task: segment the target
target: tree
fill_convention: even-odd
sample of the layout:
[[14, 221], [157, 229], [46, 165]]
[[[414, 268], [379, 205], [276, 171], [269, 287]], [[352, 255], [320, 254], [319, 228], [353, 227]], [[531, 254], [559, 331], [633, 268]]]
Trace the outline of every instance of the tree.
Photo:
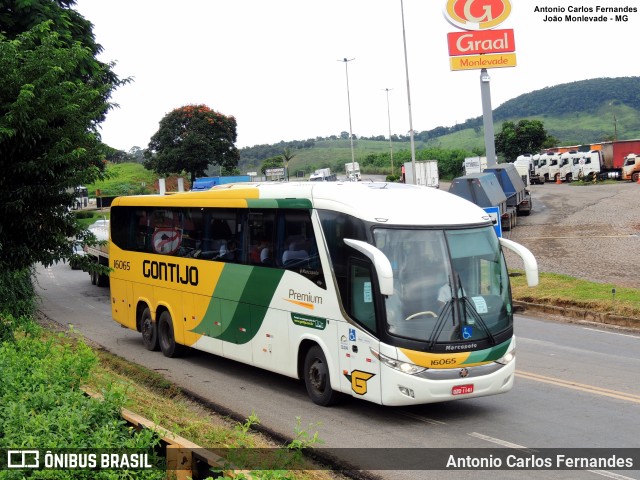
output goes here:
[[161, 175], [178, 174], [184, 171], [190, 174], [192, 184], [198, 176], [203, 176], [210, 165], [219, 165], [226, 171], [231, 171], [238, 165], [239, 153], [235, 145], [237, 139], [235, 118], [221, 114], [204, 105], [188, 105], [173, 110], [161, 120], [159, 129], [152, 137], [145, 153], [145, 167]]
[[17, 0], [3, 2], [0, 12], [0, 24], [4, 33], [0, 34], [0, 177], [0, 268], [18, 271], [39, 262], [47, 265], [72, 256], [74, 239], [92, 238], [88, 231], [80, 226], [70, 211], [74, 201], [74, 188], [102, 178], [104, 167], [104, 145], [100, 140], [98, 125], [113, 106], [109, 101], [113, 90], [129, 80], [119, 80], [112, 70], [112, 65], [97, 61], [95, 57], [101, 49], [95, 42], [90, 23], [68, 7], [76, 3], [71, 0]]
[[515, 124], [511, 121], [503, 122], [501, 131], [495, 135], [495, 145], [496, 153], [502, 155], [509, 161], [513, 161], [521, 154], [537, 152], [549, 143], [547, 142], [552, 139], [547, 133], [542, 122], [538, 120], [530, 120], [524, 119]]
[[288, 179], [289, 175], [289, 164], [290, 160], [294, 158], [296, 155], [291, 152], [290, 148], [286, 147], [281, 155], [284, 164], [285, 170], [285, 175]]
[[276, 168], [284, 168], [284, 161], [283, 156], [276, 156], [274, 157], [268, 158], [264, 160], [260, 169], [262, 174], [266, 176], [266, 170]]

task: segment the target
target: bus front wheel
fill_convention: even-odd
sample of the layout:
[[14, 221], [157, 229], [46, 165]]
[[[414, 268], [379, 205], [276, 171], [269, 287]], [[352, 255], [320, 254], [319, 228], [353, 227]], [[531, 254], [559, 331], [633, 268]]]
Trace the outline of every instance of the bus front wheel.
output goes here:
[[340, 394], [331, 388], [330, 375], [326, 358], [322, 350], [319, 346], [315, 345], [306, 354], [304, 366], [304, 378], [305, 384], [308, 394], [313, 402], [322, 406], [329, 406], [335, 404], [339, 399]]
[[169, 312], [165, 310], [160, 316], [157, 326], [157, 331], [159, 346], [164, 356], [171, 358], [179, 357], [184, 353], [185, 347], [176, 343], [175, 338], [172, 318]]
[[144, 310], [141, 317], [141, 321], [140, 328], [142, 335], [143, 343], [148, 351], [156, 351], [160, 349], [159, 344], [157, 330], [157, 324], [152, 319], [150, 310], [147, 306]]

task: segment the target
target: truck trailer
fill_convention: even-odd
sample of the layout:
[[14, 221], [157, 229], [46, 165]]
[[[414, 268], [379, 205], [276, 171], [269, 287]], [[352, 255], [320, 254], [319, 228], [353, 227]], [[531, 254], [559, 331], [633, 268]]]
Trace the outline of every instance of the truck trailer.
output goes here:
[[495, 175], [489, 172], [483, 173], [474, 173], [453, 179], [450, 185], [449, 192], [461, 197], [475, 204], [484, 209], [491, 208], [497, 208], [501, 226], [501, 230], [509, 231], [516, 224], [516, 210], [507, 206], [507, 198]]
[[531, 213], [532, 207], [532, 202], [531, 195], [514, 164], [510, 163], [506, 163], [491, 166], [484, 170], [485, 173], [493, 173], [496, 177], [507, 199], [507, 207], [514, 210], [518, 215], [527, 216]]
[[358, 162], [350, 162], [345, 164], [345, 170], [348, 181], [360, 181], [361, 179], [360, 167]]
[[[414, 184], [436, 188], [439, 188], [439, 174], [437, 160], [428, 160], [424, 161], [415, 161], [415, 176], [416, 180]], [[413, 184], [413, 167], [412, 162], [407, 162], [404, 164], [405, 176], [405, 183], [409, 184]]]
[[[625, 158], [631, 154], [640, 154], [640, 140], [616, 140], [618, 141], [605, 142], [598, 144], [592, 144], [594, 150], [600, 151], [601, 177], [613, 178], [617, 178], [625, 180], [629, 180], [632, 178], [624, 178], [624, 168]], [[596, 148], [600, 145], [600, 149]]]
[[[572, 178], [576, 178], [576, 171], [578, 177], [587, 179], [591, 176], [597, 175], [601, 179], [611, 178], [612, 179], [633, 180], [633, 168], [626, 174], [625, 161], [629, 155], [640, 155], [640, 138], [630, 140], [619, 140], [587, 144], [570, 147], [555, 147], [540, 155], [540, 159], [547, 158], [559, 158], [560, 154], [572, 150], [577, 150], [583, 161], [574, 162], [571, 173]], [[560, 170], [549, 162], [549, 171], [546, 175], [547, 179], [555, 180]]]
[[487, 166], [487, 158], [478, 156], [476, 157], [466, 157], [463, 163], [463, 168], [465, 175], [469, 175], [473, 173], [481, 173]]

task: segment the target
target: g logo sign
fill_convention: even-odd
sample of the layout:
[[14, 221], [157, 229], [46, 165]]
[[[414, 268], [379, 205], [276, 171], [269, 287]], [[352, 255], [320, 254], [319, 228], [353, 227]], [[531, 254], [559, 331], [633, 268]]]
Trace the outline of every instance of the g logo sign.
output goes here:
[[352, 390], [359, 395], [365, 395], [367, 392], [367, 381], [375, 375], [375, 374], [370, 373], [357, 370], [353, 370], [350, 375], [345, 374], [345, 377], [351, 381]]
[[482, 30], [494, 28], [505, 20], [509, 15], [511, 11], [511, 7], [510, 0], [447, 0], [445, 15], [448, 21], [457, 27], [466, 30]]

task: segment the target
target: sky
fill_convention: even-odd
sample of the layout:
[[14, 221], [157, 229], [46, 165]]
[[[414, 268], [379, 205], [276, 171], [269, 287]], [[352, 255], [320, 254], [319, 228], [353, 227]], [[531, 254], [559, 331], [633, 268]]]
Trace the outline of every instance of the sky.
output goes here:
[[[96, 40], [104, 49], [99, 58], [105, 62], [115, 62], [114, 72], [121, 78], [132, 77], [132, 82], [117, 89], [111, 100], [120, 106], [110, 111], [101, 126], [102, 140], [111, 147], [127, 151], [134, 147], [146, 148], [161, 119], [175, 108], [192, 104], [203, 104], [237, 120], [238, 148], [328, 136], [351, 130], [357, 136], [388, 135], [390, 123], [392, 134], [409, 135], [411, 118], [415, 133], [441, 126], [448, 127], [482, 115], [480, 70], [451, 71], [446, 33], [462, 31], [444, 18], [445, 0], [235, 0], [78, 0], [74, 8], [93, 24]], [[489, 69], [492, 108], [525, 93], [565, 83], [603, 77], [640, 76], [636, 39], [640, 24], [640, 4], [634, 0], [511, 0], [511, 14], [496, 29], [514, 29], [517, 66]], [[637, 9], [628, 13], [628, 21], [615, 21], [614, 14], [596, 12], [598, 6]], [[607, 22], [586, 18], [581, 21], [566, 21], [565, 15], [606, 18]], [[578, 8], [592, 13], [569, 13], [569, 8]], [[564, 9], [564, 13], [544, 13], [549, 8]], [[406, 63], [403, 36], [402, 11], [406, 41]]]

